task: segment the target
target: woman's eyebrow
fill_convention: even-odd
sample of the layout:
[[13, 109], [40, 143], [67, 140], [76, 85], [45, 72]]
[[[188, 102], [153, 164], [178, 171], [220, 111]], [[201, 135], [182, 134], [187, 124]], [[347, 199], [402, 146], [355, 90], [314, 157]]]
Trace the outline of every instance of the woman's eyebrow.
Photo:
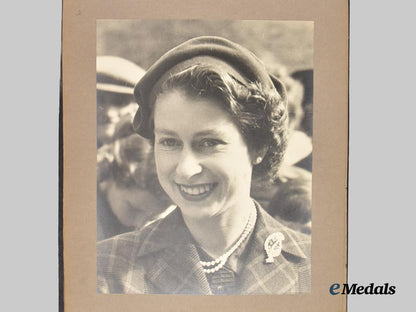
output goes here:
[[226, 135], [226, 132], [217, 130], [217, 129], [207, 130], [201, 131], [195, 134], [195, 137], [208, 136], [214, 136], [221, 137]]
[[155, 134], [162, 135], [171, 135], [173, 136], [177, 134], [173, 131], [161, 128], [155, 128], [154, 130]]

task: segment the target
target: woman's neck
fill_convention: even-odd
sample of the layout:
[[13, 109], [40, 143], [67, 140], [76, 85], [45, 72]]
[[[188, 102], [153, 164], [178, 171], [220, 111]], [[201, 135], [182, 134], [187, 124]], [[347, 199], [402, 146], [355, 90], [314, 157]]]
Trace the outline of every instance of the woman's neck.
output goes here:
[[250, 215], [255, 207], [253, 202], [250, 198], [243, 203], [229, 208], [221, 214], [209, 218], [195, 219], [184, 216], [184, 220], [193, 238], [202, 249], [213, 258], [217, 258], [226, 252], [239, 238], [243, 232], [247, 224]]

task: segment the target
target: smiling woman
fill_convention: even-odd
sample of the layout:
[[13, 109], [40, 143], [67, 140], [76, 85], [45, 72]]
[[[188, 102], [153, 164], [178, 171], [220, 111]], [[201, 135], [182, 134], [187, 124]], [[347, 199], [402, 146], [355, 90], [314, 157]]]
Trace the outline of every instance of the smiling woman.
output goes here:
[[180, 90], [175, 89], [161, 94], [157, 99], [155, 105], [155, 155], [158, 175], [161, 185], [176, 204], [180, 207], [185, 219], [189, 218], [197, 220], [218, 216], [229, 210], [235, 210], [231, 215], [241, 215], [246, 216], [247, 206], [252, 207], [249, 195], [252, 169], [252, 162], [247, 147], [241, 134], [229, 115], [217, 102], [208, 98], [196, 98]]
[[137, 231], [120, 235], [98, 243], [98, 291], [104, 293], [234, 294], [268, 294], [301, 293], [310, 291], [310, 237], [289, 229], [268, 215], [250, 195], [252, 177], [267, 176], [271, 181], [275, 178], [282, 160], [287, 143], [287, 102], [285, 90], [280, 81], [268, 73], [261, 61], [247, 49], [228, 40], [217, 37], [200, 37], [190, 40], [167, 52], [151, 67], [135, 87], [134, 95], [140, 107], [133, 121], [136, 132], [153, 142], [158, 180], [177, 208], [167, 216]]

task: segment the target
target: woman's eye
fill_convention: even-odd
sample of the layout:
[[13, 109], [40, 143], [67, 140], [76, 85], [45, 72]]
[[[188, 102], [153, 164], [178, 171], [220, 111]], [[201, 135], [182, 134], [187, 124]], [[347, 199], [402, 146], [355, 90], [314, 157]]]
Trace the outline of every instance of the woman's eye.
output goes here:
[[163, 139], [159, 140], [159, 144], [164, 147], [168, 148], [172, 148], [177, 147], [181, 145], [179, 141], [175, 139], [171, 138], [165, 138], [167, 139]]
[[216, 147], [220, 145], [225, 144], [225, 143], [220, 140], [216, 139], [205, 139], [201, 141], [199, 145], [204, 148], [209, 148]]

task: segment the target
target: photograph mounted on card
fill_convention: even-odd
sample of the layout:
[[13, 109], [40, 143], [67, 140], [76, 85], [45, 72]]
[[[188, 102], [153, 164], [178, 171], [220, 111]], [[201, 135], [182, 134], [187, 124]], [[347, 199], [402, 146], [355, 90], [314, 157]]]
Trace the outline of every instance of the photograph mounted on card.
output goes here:
[[[105, 1], [94, 6], [84, 3], [64, 3], [62, 75], [63, 176], [61, 294], [65, 309], [72, 312], [87, 304], [98, 311], [133, 310], [137, 306], [156, 311], [173, 306], [184, 311], [240, 308], [273, 310], [279, 307], [301, 312], [305, 307], [317, 312], [327, 305], [345, 310], [345, 297], [333, 297], [328, 290], [332, 284], [346, 282], [347, 201], [348, 47], [348, 4], [336, 0], [333, 5], [339, 18], [330, 30], [325, 25], [333, 18], [328, 8], [311, 8], [311, 3], [279, 4], [279, 10], [266, 10], [270, 0], [255, 8], [265, 13], [253, 15], [252, 3], [240, 8], [238, 16], [228, 7], [205, 5], [189, 11], [178, 9], [188, 3], [181, 1], [155, 4], [120, 2], [116, 6]], [[179, 11], [169, 16], [167, 8]]]

